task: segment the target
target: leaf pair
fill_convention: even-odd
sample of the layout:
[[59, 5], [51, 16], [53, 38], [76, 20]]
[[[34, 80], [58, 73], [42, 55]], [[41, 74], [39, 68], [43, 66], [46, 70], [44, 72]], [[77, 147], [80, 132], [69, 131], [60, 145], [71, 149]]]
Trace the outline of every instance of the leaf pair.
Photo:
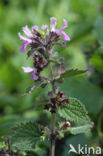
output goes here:
[[[29, 121], [19, 124], [14, 128], [13, 129], [9, 135], [9, 138], [12, 144], [12, 148], [13, 147], [22, 151], [30, 151], [34, 149], [35, 149], [35, 145], [40, 141], [40, 138], [42, 134], [42, 132], [37, 124], [32, 121]], [[72, 134], [74, 134], [85, 133], [91, 129], [93, 125], [88, 117], [87, 112], [85, 108], [81, 102], [75, 98], [69, 98], [69, 102], [71, 102], [67, 105], [65, 105], [58, 109], [58, 112], [59, 116], [65, 119], [75, 123], [75, 126], [69, 128], [69, 132]]]
[[[73, 70], [69, 70], [63, 73], [59, 76], [56, 77], [56, 81], [57, 80], [61, 78], [64, 78], [73, 76], [81, 74], [86, 72], [88, 70], [84, 70], [72, 69]], [[23, 95], [27, 95], [32, 93], [33, 91], [41, 86], [41, 87], [45, 86], [44, 87], [49, 83], [51, 83], [47, 80], [45, 79], [39, 82], [36, 82], [36, 83], [30, 86], [26, 89], [26, 93]]]

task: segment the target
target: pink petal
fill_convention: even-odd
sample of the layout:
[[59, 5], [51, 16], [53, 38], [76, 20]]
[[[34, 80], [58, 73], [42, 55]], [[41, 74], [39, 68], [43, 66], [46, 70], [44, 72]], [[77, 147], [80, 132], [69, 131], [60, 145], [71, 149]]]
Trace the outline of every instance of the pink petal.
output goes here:
[[22, 47], [20, 49], [21, 52], [25, 52], [26, 51], [26, 47], [30, 44], [26, 41], [25, 40], [22, 44]]
[[38, 70], [36, 68], [26, 67], [22, 67], [22, 69], [23, 69], [25, 73], [30, 73], [32, 81], [33, 80], [37, 80], [38, 78], [38, 76], [34, 73]]
[[33, 36], [27, 25], [24, 27], [22, 28], [24, 29], [22, 29], [25, 34], [29, 37], [33, 37]]
[[34, 55], [38, 55], [36, 51], [33, 52]]
[[61, 31], [67, 27], [67, 22], [64, 18], [63, 22], [64, 20], [64, 23], [60, 29], [58, 33], [59, 35], [63, 32]]
[[67, 27], [68, 25], [67, 26], [67, 22], [64, 18], [63, 22], [64, 20], [64, 23], [62, 27], [63, 29]]
[[36, 68], [26, 67], [22, 67], [22, 69], [23, 69], [25, 73], [29, 73], [34, 71], [35, 69]]
[[61, 33], [63, 36], [63, 40], [66, 41], [70, 41], [70, 37], [63, 31]]
[[18, 34], [18, 35], [21, 41], [22, 40], [26, 41], [30, 43], [32, 42], [32, 40], [21, 35], [20, 31]]
[[55, 33], [55, 26], [56, 28], [57, 21], [55, 17], [51, 17], [50, 19], [51, 23], [51, 31], [54, 31]]
[[48, 29], [48, 25], [42, 25], [42, 28], [43, 30], [47, 30]]
[[38, 31], [38, 26], [34, 25], [32, 28], [32, 33], [33, 31], [34, 30]]
[[32, 81], [33, 80], [37, 80], [38, 78], [37, 74], [36, 76], [34, 70], [33, 72], [30, 72], [31, 76]]

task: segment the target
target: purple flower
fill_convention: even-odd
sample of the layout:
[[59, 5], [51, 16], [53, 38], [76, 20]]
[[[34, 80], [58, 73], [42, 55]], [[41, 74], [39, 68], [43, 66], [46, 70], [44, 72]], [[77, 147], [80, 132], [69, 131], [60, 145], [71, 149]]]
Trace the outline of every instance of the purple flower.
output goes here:
[[22, 36], [20, 32], [19, 31], [18, 35], [20, 39], [21, 40], [28, 41], [26, 42], [31, 43], [33, 41], [31, 39], [26, 37]]
[[61, 28], [60, 29], [56, 29], [57, 21], [55, 17], [51, 17], [50, 20], [51, 25], [50, 26], [50, 30], [47, 24], [43, 25], [42, 24], [42, 29], [47, 32], [45, 34], [45, 39], [42, 35], [38, 30], [38, 26], [36, 25], [35, 24], [32, 28], [32, 33], [26, 24], [25, 28], [24, 26], [22, 29], [25, 35], [26, 36], [21, 35], [20, 31], [18, 34], [18, 35], [20, 39], [21, 40], [25, 41], [22, 43], [22, 47], [20, 49], [21, 52], [25, 52], [26, 51], [26, 47], [28, 46], [31, 48], [28, 50], [34, 50], [39, 51], [40, 47], [42, 49], [46, 47], [50, 47], [55, 44], [60, 40], [60, 36], [62, 35], [63, 40], [67, 42], [68, 41], [70, 41], [70, 37], [63, 31], [66, 27], [67, 29], [67, 21], [65, 19], [63, 20], [64, 22]]
[[63, 31], [61, 33], [63, 36], [63, 40], [66, 41], [70, 41], [70, 37]]
[[30, 38], [30, 37], [34, 37], [33, 36], [27, 25], [26, 26], [22, 28], [23, 32]]
[[47, 25], [42, 25], [42, 29], [45, 30], [49, 29], [48, 28], [48, 25], [46, 24]]
[[21, 52], [25, 52], [26, 51], [26, 47], [30, 44], [29, 43], [28, 41], [24, 41], [22, 44], [22, 47], [20, 49]]
[[[22, 40], [23, 40], [22, 45], [20, 49], [20, 51], [24, 53], [25, 52], [27, 47], [29, 47], [29, 49], [27, 53], [28, 58], [31, 56], [33, 56], [34, 60], [33, 61], [34, 68], [26, 67], [22, 67], [25, 73], [29, 73], [31, 75], [31, 79], [34, 80], [41, 80], [41, 74], [40, 76], [41, 71], [43, 71], [47, 66], [49, 62], [49, 58], [53, 50], [53, 46], [55, 45], [59, 45], [63, 47], [65, 47], [65, 41], [70, 41], [70, 39], [68, 35], [64, 32], [64, 29], [67, 28], [67, 22], [64, 18], [63, 22], [64, 20], [63, 24], [60, 29], [56, 29], [57, 21], [58, 20], [54, 17], [51, 17], [50, 20], [50, 29], [47, 24], [43, 25], [42, 24], [41, 30], [42, 28], [43, 33], [40, 31], [39, 30], [37, 25], [34, 25], [32, 28], [32, 30], [29, 29], [27, 25], [22, 28], [24, 35], [22, 35], [19, 31], [18, 35], [21, 41]], [[64, 103], [68, 103], [68, 101], [64, 101]], [[62, 37], [63, 41], [61, 41], [61, 35]]]
[[64, 23], [60, 29], [58, 33], [59, 34], [61, 34], [63, 30], [63, 29], [67, 28], [67, 22], [64, 18], [63, 22], [64, 20]]
[[67, 22], [64, 18], [64, 21], [63, 19], [64, 23], [60, 29], [61, 30], [56, 29], [56, 26], [57, 22], [56, 18], [52, 17], [50, 18], [51, 24], [51, 32], [56, 32], [57, 34], [57, 35], [61, 36], [59, 35], [63, 35], [63, 40], [66, 41], [70, 41], [70, 37], [63, 31], [66, 27], [67, 29]]
[[33, 35], [29, 29], [27, 25], [21, 29], [23, 30], [23, 31], [27, 37], [26, 37], [22, 35], [21, 34], [19, 31], [18, 35], [21, 41], [22, 40], [25, 42], [22, 43], [22, 47], [20, 49], [21, 52], [25, 52], [26, 51], [26, 47], [30, 45], [31, 42], [32, 44], [32, 39]]
[[56, 29], [55, 29], [57, 22], [56, 18], [55, 17], [51, 17], [50, 19], [51, 23], [51, 32], [55, 32]]
[[34, 25], [32, 28], [32, 33], [34, 31], [38, 31], [38, 26]]
[[31, 79], [33, 80], [37, 80], [38, 78], [38, 76], [34, 73], [38, 70], [36, 68], [26, 67], [22, 67], [22, 69], [23, 69], [25, 73], [30, 73], [31, 75]]
[[[42, 50], [45, 49], [42, 53], [43, 53], [47, 50], [51, 51], [50, 50], [52, 45], [53, 47], [53, 45], [58, 43], [59, 40], [60, 42], [60, 36], [62, 36], [63, 40], [67, 42], [68, 41], [70, 41], [70, 37], [63, 31], [66, 27], [67, 29], [67, 21], [65, 19], [63, 20], [64, 22], [61, 28], [60, 29], [56, 29], [57, 21], [58, 20], [54, 17], [51, 17], [50, 20], [51, 25], [50, 26], [50, 30], [47, 24], [43, 25], [42, 26], [42, 30], [46, 31], [45, 32], [43, 36], [38, 30], [38, 26], [36, 25], [35, 24], [32, 28], [32, 31], [29, 29], [27, 25], [26, 26], [22, 28], [23, 33], [24, 31], [25, 36], [21, 35], [20, 31], [18, 34], [18, 35], [21, 41], [22, 39], [23, 41], [22, 45], [20, 49], [21, 52], [25, 52], [26, 51], [26, 47], [28, 46], [30, 47], [29, 52], [31, 51], [31, 55], [34, 50], [36, 50], [36, 51], [41, 53], [41, 49]], [[48, 48], [49, 46], [49, 50]]]
[[38, 55], [36, 51], [35, 52], [34, 50], [33, 55]]

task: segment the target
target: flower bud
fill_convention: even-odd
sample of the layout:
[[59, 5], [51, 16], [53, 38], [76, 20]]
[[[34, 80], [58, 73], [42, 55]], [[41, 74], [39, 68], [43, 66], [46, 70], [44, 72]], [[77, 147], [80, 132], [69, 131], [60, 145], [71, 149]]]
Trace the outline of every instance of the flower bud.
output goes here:
[[61, 128], [62, 130], [66, 130], [70, 125], [70, 122], [66, 121], [67, 122], [62, 121], [64, 122], [61, 122]]

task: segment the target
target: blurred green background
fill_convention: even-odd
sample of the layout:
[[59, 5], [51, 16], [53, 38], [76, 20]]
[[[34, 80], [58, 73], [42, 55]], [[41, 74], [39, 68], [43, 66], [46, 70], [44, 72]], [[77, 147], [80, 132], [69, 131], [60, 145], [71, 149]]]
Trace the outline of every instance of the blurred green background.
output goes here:
[[[67, 96], [76, 97], [82, 101], [87, 109], [91, 118], [94, 123], [94, 127], [89, 135], [80, 135], [74, 136], [68, 135], [63, 139], [61, 141], [57, 141], [56, 150], [56, 156], [68, 156], [69, 143], [72, 143], [73, 145], [82, 144], [88, 144], [94, 146], [94, 147], [99, 146], [103, 148], [103, 0], [48, 0], [0, 0], [0, 137], [5, 135], [11, 127], [12, 127], [18, 122], [26, 120], [34, 120], [44, 124], [48, 123], [49, 116], [42, 112], [40, 108], [45, 100], [39, 101], [39, 95], [43, 99], [45, 99], [44, 92], [47, 93], [48, 88], [44, 89], [38, 89], [32, 94], [28, 96], [22, 96], [26, 88], [34, 82], [30, 80], [30, 76], [23, 73], [21, 67], [24, 66], [32, 65], [32, 59], [26, 60], [26, 54], [20, 53], [21, 42], [18, 37], [17, 33], [20, 32], [23, 26], [28, 25], [30, 29], [34, 25], [39, 25], [40, 28], [42, 24], [49, 24], [49, 19], [53, 16], [57, 18], [58, 22], [57, 26], [59, 29], [63, 22], [62, 19], [65, 18], [68, 22], [68, 27], [66, 31], [71, 38], [71, 42], [68, 43], [66, 49], [60, 48], [59, 54], [65, 58], [66, 62], [67, 68], [75, 68], [84, 69], [88, 68], [88, 71], [86, 75], [73, 78], [65, 79], [65, 81], [62, 85], [58, 85], [61, 90], [65, 92]], [[41, 152], [37, 153], [37, 156], [47, 156], [48, 146], [44, 147], [46, 148], [41, 148]]]

